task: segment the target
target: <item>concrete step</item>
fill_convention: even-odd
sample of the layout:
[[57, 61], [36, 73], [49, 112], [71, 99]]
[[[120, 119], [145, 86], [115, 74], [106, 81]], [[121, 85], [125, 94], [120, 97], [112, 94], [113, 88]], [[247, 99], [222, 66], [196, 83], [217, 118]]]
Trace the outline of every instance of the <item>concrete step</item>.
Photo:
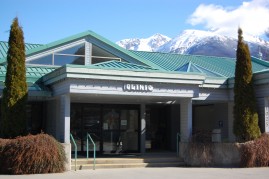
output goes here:
[[[135, 168], [152, 167], [176, 167], [185, 166], [185, 163], [183, 162], [174, 162], [170, 163], [134, 163], [116, 164], [97, 164], [95, 165], [95, 169], [104, 169], [121, 168]], [[77, 170], [92, 169], [93, 169], [93, 164], [88, 164], [78, 165], [77, 163]], [[75, 165], [72, 165], [71, 168], [73, 170], [75, 170]]]
[[[182, 159], [179, 158], [175, 156], [176, 157], [143, 157], [127, 158], [129, 157], [123, 158], [97, 158], [96, 161], [96, 169], [113, 168], [127, 168], [148, 167], [176, 167], [185, 166], [185, 164]], [[80, 158], [81, 159], [77, 159], [77, 170], [88, 169], [93, 169], [93, 159], [91, 158], [87, 159], [83, 158], [84, 159]], [[73, 171], [75, 168], [75, 161], [73, 158], [71, 167]]]
[[[172, 158], [96, 158], [95, 164], [109, 164], [134, 163], [158, 163], [177, 162], [182, 161], [182, 160], [176, 157]], [[77, 159], [77, 164], [82, 164], [80, 165], [89, 164], [93, 164], [93, 161], [95, 161], [91, 158], [87, 159]], [[73, 158], [72, 160], [72, 164], [74, 164], [75, 160]]]

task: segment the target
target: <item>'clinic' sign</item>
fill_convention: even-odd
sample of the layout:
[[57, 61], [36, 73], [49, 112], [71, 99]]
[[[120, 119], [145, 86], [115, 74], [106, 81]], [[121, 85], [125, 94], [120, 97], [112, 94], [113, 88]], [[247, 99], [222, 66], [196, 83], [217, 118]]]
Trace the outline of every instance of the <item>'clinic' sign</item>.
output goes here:
[[130, 91], [145, 92], [151, 92], [153, 91], [153, 87], [152, 85], [142, 84], [136, 84], [126, 83], [128, 84], [124, 84], [123, 89], [125, 91]]

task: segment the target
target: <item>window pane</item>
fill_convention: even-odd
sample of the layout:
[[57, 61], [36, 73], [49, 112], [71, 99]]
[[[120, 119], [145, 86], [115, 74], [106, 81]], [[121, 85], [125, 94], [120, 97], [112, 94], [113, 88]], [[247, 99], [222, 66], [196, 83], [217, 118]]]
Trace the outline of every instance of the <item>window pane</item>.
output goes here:
[[119, 111], [112, 108], [110, 109], [104, 109], [104, 118], [103, 129], [106, 130], [118, 130], [120, 126], [119, 125], [119, 120], [120, 114], [119, 116]]
[[98, 58], [92, 58], [92, 64], [95, 64], [105, 62], [115, 60], [113, 59]]
[[64, 54], [79, 55], [85, 55], [85, 44], [83, 44], [70, 48], [66, 49], [62, 51], [56, 53]]
[[53, 65], [52, 62], [52, 55], [47, 55], [49, 56], [46, 56], [36, 59], [30, 61], [26, 61], [27, 64], [34, 64], [49, 65]]
[[62, 66], [66, 64], [73, 64], [84, 65], [84, 57], [71, 56], [65, 55], [54, 55], [54, 65], [58, 66]]
[[119, 141], [120, 143], [120, 132], [118, 131], [104, 131], [103, 134], [103, 152], [106, 153], [113, 153], [120, 152], [121, 149], [119, 148], [121, 147]]

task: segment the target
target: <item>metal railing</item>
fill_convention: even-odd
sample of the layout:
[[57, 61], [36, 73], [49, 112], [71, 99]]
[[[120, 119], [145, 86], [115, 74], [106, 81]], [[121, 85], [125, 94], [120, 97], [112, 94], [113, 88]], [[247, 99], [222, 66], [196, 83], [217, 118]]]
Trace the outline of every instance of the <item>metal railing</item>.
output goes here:
[[177, 142], [176, 140], [177, 148], [177, 156], [179, 156], [179, 147], [180, 137], [181, 137], [180, 133], [177, 133], [177, 140], [176, 138]]
[[75, 149], [75, 170], [76, 172], [77, 164], [77, 145], [71, 133], [70, 132], [70, 137], [74, 145]]
[[93, 170], [95, 170], [96, 158], [96, 146], [90, 134], [88, 132], [87, 134], [87, 160], [89, 157], [89, 139], [90, 139], [92, 144], [93, 144], [94, 149], [93, 150], [93, 160], [94, 158], [93, 165]]

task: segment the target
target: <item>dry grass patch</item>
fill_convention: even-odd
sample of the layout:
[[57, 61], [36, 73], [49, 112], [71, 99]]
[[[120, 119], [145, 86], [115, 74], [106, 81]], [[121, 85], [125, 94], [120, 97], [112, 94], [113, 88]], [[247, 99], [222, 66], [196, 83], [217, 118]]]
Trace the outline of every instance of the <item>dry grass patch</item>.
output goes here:
[[263, 134], [261, 137], [255, 140], [248, 142], [244, 143], [241, 147], [241, 167], [265, 167], [269, 166], [269, 135], [267, 134]]
[[63, 172], [65, 169], [66, 156], [62, 145], [58, 142], [52, 137], [46, 134], [40, 134], [36, 135], [30, 135], [13, 139], [8, 140], [2, 139], [0, 141], [0, 172], [3, 174], [26, 174], [49, 173], [54, 173]]

